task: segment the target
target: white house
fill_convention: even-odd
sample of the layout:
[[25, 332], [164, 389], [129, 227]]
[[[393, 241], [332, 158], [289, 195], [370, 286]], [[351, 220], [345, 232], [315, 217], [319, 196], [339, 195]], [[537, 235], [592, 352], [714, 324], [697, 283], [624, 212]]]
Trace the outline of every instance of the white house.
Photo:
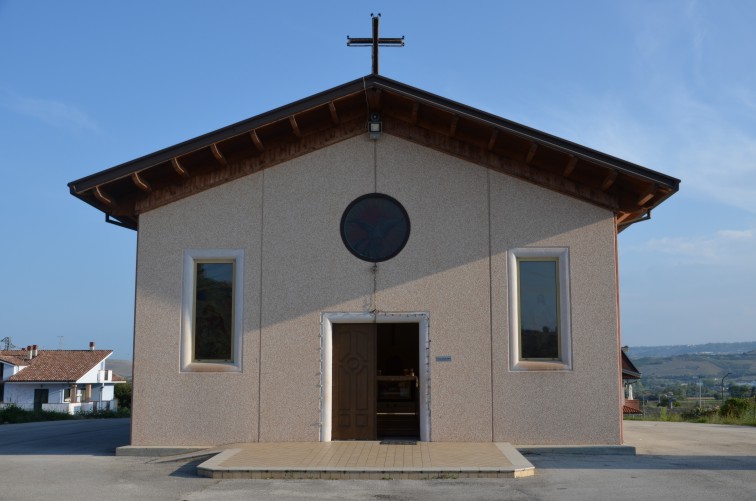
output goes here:
[[90, 350], [38, 350], [35, 345], [22, 350], [0, 350], [0, 405], [13, 404], [26, 409], [57, 411], [72, 414], [82, 411], [101, 410], [116, 410], [117, 402], [114, 396], [115, 385], [125, 381], [110, 370], [105, 370], [105, 360], [112, 355], [112, 350], [94, 350], [94, 343], [90, 343]]
[[188, 446], [237, 442], [320, 441], [410, 436], [426, 441], [503, 441], [522, 444], [622, 444], [622, 414], [617, 235], [633, 223], [649, 219], [651, 211], [679, 189], [675, 178], [374, 74], [69, 183], [70, 193], [103, 212], [107, 221], [138, 232], [137, 255], [132, 446]]

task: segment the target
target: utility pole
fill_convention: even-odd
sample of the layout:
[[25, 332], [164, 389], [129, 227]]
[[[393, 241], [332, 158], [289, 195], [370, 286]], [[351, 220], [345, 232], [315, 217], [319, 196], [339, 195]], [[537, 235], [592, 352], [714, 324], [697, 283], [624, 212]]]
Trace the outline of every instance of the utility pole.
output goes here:
[[733, 373], [729, 372], [727, 374], [722, 377], [721, 384], [721, 400], [723, 404], [724, 402], [724, 382], [725, 378], [731, 375]]
[[702, 381], [701, 376], [698, 376], [698, 380], [699, 398], [699, 404], [698, 408], [701, 409], [702, 407]]

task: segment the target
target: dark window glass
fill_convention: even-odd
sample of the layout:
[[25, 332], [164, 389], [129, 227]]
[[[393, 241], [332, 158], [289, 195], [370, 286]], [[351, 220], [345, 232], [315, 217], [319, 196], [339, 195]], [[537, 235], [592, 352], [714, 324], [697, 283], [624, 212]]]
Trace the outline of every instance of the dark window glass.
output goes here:
[[559, 359], [560, 355], [559, 336], [559, 303], [558, 260], [519, 260], [519, 281], [520, 335], [521, 359]]
[[194, 359], [199, 361], [208, 360], [215, 360], [232, 361], [233, 331], [233, 292], [234, 262], [197, 262], [196, 267], [196, 281], [194, 317]]
[[378, 262], [385, 261], [394, 257], [401, 251], [408, 241], [410, 232], [410, 222], [406, 210], [398, 201], [388, 195], [377, 193], [372, 193], [360, 197], [351, 202], [344, 212], [341, 221], [341, 234], [343, 242], [349, 251], [360, 259], [370, 262]]

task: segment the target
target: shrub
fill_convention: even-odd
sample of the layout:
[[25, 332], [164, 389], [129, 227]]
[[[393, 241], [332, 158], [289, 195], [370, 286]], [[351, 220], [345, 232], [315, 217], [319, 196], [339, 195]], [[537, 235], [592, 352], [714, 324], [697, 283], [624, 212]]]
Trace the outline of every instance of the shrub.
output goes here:
[[711, 417], [716, 416], [718, 412], [718, 408], [707, 408], [695, 407], [686, 411], [681, 414], [682, 418], [686, 420], [704, 420]]
[[130, 417], [130, 409], [126, 408], [119, 408], [116, 410], [91, 410], [79, 411], [75, 414], [78, 418], [91, 419], [117, 418]]
[[723, 404], [719, 410], [719, 415], [723, 417], [740, 418], [744, 415], [745, 411], [748, 409], [749, 405], [748, 401], [746, 399], [738, 398], [730, 398]]
[[0, 423], [5, 424], [25, 423], [27, 422], [46, 421], [74, 419], [74, 417], [64, 412], [46, 411], [34, 411], [26, 410], [12, 403], [0, 409]]
[[118, 401], [119, 408], [123, 408], [130, 409], [131, 405], [132, 397], [132, 382], [128, 380], [128, 382], [115, 385], [114, 393], [115, 397]]

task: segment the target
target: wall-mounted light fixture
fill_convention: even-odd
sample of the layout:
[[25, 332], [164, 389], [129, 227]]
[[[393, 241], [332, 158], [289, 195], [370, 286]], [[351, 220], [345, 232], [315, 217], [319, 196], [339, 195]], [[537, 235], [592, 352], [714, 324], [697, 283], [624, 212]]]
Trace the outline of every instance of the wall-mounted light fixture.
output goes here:
[[376, 140], [379, 138], [382, 131], [382, 124], [380, 114], [377, 112], [371, 112], [369, 117], [368, 126], [368, 130], [370, 139]]

